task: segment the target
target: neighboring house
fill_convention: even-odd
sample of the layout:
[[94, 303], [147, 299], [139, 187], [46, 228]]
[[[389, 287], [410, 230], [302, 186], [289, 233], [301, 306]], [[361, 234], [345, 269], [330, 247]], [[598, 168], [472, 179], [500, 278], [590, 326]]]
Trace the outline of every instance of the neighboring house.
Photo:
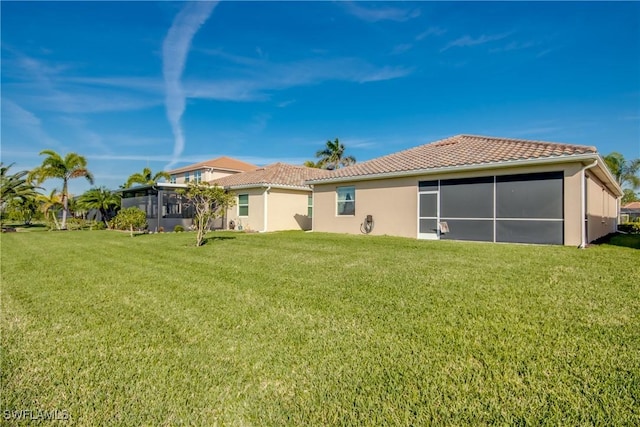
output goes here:
[[167, 171], [171, 175], [169, 183], [180, 184], [186, 184], [190, 182], [210, 182], [216, 179], [234, 174], [240, 173], [257, 169], [258, 166], [235, 159], [227, 157], [221, 157], [193, 164]]
[[385, 234], [423, 239], [437, 239], [554, 244], [580, 246], [616, 230], [618, 203], [622, 193], [595, 147], [469, 135], [459, 135], [333, 171], [331, 175], [305, 181], [314, 188], [313, 230], [324, 232]]
[[276, 163], [251, 171], [218, 179], [211, 182], [224, 188], [236, 195], [236, 205], [229, 209], [226, 216], [228, 221], [233, 221], [235, 228], [265, 232], [270, 231], [302, 229], [307, 230], [311, 229], [311, 219], [313, 215], [313, 205], [312, 188], [305, 184], [305, 180], [329, 176], [329, 171], [301, 166], [295, 166], [282, 163]]
[[640, 220], [640, 202], [631, 202], [621, 207], [620, 213], [621, 218], [621, 222], [631, 222]]
[[[158, 183], [151, 185], [140, 185], [120, 190], [122, 194], [122, 208], [135, 206], [145, 211], [147, 217], [148, 229], [152, 231], [172, 231], [176, 225], [180, 225], [187, 229], [193, 225], [193, 210], [182, 195], [178, 194], [175, 190], [187, 188], [188, 182], [210, 182], [214, 179], [243, 173], [243, 172], [257, 169], [258, 166], [227, 157], [217, 158], [168, 171], [171, 176], [170, 183]], [[225, 218], [220, 218], [213, 222], [212, 228], [224, 228]]]

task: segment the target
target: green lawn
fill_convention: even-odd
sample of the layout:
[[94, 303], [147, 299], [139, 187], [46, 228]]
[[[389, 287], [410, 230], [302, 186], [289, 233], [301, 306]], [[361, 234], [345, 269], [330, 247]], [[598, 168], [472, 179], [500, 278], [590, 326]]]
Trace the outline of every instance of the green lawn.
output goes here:
[[7, 411], [67, 411], [73, 423], [81, 425], [426, 425], [502, 424], [511, 425], [640, 425], [640, 250], [612, 245], [585, 248], [423, 241], [397, 238], [293, 232], [266, 234], [214, 233], [207, 245], [196, 249], [192, 233], [135, 236], [106, 231], [79, 232], [9, 233], [1, 236], [2, 302], [1, 415], [8, 418]]

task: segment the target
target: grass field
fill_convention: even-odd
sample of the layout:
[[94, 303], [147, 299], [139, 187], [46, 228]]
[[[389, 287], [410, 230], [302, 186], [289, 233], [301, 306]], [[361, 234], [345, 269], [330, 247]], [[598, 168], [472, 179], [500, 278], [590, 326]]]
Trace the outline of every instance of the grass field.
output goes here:
[[193, 233], [129, 236], [112, 231], [12, 233], [1, 236], [2, 300], [1, 409], [5, 421], [18, 411], [66, 411], [75, 425], [463, 425], [467, 424], [640, 425], [640, 250], [604, 244], [583, 250], [560, 247], [421, 241], [398, 238], [293, 232], [262, 234], [216, 232], [206, 245], [196, 249]]

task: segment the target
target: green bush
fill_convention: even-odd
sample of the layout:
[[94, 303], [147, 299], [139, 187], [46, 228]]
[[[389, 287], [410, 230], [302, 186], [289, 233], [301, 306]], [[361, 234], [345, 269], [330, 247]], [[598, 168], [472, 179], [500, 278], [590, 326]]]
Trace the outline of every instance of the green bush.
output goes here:
[[618, 230], [622, 232], [629, 233], [640, 234], [640, 222], [629, 222], [618, 225]]
[[105, 230], [106, 228], [106, 226], [104, 222], [102, 221], [96, 221], [92, 224], [91, 228], [94, 230]]
[[184, 232], [185, 230], [185, 228], [181, 225], [176, 225], [174, 228], [174, 232]]
[[80, 230], [88, 228], [88, 225], [86, 220], [81, 218], [74, 218], [72, 217], [67, 219], [67, 230]]

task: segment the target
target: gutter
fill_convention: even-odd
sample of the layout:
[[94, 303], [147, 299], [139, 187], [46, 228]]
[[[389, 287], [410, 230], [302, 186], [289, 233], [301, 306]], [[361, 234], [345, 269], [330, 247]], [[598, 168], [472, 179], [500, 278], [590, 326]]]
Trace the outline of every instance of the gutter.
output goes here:
[[586, 217], [586, 182], [585, 184], [586, 176], [586, 170], [595, 167], [598, 163], [597, 159], [592, 163], [583, 167], [580, 172], [581, 178], [581, 219], [580, 217], [581, 225], [581, 243], [579, 248], [584, 249], [587, 244], [587, 233], [588, 221]]

